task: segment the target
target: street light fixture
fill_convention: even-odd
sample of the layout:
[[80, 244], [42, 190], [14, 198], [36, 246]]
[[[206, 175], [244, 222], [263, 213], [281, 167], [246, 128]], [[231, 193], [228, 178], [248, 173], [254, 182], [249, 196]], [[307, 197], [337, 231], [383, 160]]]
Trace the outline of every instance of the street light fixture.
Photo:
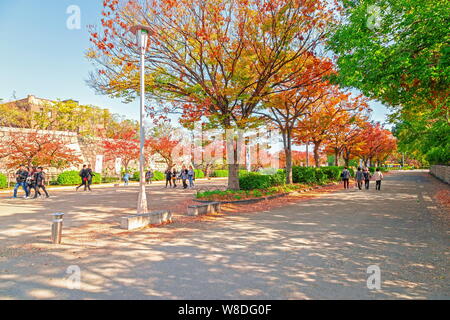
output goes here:
[[140, 50], [140, 158], [139, 162], [140, 170], [140, 175], [139, 196], [138, 200], [137, 213], [143, 214], [148, 212], [148, 206], [146, 194], [145, 181], [145, 159], [144, 152], [145, 138], [144, 125], [145, 103], [145, 55], [148, 42], [148, 37], [153, 33], [150, 27], [139, 25], [134, 25], [130, 30], [137, 38], [137, 44]]

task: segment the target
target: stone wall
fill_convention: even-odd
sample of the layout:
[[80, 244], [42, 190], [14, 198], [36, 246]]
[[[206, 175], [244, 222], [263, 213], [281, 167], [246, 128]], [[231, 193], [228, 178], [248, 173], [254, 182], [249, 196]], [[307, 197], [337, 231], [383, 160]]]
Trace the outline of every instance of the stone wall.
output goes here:
[[450, 184], [450, 166], [440, 165], [432, 165], [430, 169], [430, 173], [437, 178], [449, 184]]
[[[102, 173], [109, 176], [116, 176], [116, 160], [105, 161], [103, 143], [105, 139], [94, 137], [83, 137], [72, 132], [54, 131], [40, 130], [39, 133], [54, 135], [66, 143], [67, 146], [74, 150], [74, 153], [79, 156], [81, 163], [79, 165], [64, 169], [64, 171], [71, 170], [79, 170], [83, 164], [90, 164], [94, 170], [99, 171], [98, 168], [101, 168]], [[0, 127], [0, 143], [7, 143], [9, 133], [13, 132], [26, 134], [33, 131], [29, 129], [14, 128], [8, 127]], [[167, 167], [159, 156], [152, 156], [149, 160], [152, 170], [157, 170], [164, 171]], [[0, 173], [9, 173], [6, 169], [5, 160], [0, 159]], [[130, 171], [138, 170], [138, 161], [133, 161], [129, 166]], [[48, 168], [47, 171], [52, 174], [57, 174], [60, 172], [53, 168]], [[10, 174], [16, 170], [9, 170]]]

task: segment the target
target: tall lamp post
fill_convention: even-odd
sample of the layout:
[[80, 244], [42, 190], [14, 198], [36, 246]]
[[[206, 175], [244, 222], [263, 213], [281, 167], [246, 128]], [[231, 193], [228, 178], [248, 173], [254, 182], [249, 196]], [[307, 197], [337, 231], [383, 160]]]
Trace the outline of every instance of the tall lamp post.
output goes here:
[[145, 55], [148, 42], [148, 38], [152, 31], [149, 27], [141, 25], [134, 25], [130, 30], [137, 38], [137, 44], [139, 48], [140, 52], [140, 159], [139, 163], [140, 169], [140, 176], [139, 195], [137, 209], [138, 214], [148, 213], [148, 208], [145, 184], [145, 157], [144, 153], [145, 137], [144, 125], [145, 103]]

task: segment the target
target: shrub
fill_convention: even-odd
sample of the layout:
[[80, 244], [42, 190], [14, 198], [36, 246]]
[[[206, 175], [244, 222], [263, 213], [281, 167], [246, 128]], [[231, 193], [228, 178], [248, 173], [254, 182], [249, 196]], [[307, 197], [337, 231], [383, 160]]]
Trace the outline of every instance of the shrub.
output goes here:
[[324, 168], [315, 168], [315, 174], [316, 182], [320, 184], [324, 184], [328, 178], [327, 175], [323, 169]]
[[328, 167], [325, 167], [321, 168], [322, 172], [324, 172], [329, 180], [339, 180], [340, 178], [341, 171], [340, 167], [332, 166]]
[[154, 171], [154, 175], [153, 180], [156, 181], [164, 181], [165, 179], [165, 174], [159, 171]]
[[205, 177], [204, 172], [201, 170], [196, 169], [195, 171], [194, 169], [195, 173], [195, 177], [196, 179], [200, 179]]
[[263, 189], [271, 187], [271, 176], [267, 175], [263, 175], [259, 173], [249, 172], [251, 173], [246, 173], [246, 174], [239, 177], [239, 181], [241, 189], [245, 190], [262, 189]]
[[7, 177], [5, 175], [1, 174], [0, 175], [0, 188], [6, 188], [8, 183], [7, 181]]
[[286, 174], [284, 170], [278, 170], [275, 174], [269, 175], [271, 184], [271, 187], [276, 186], [284, 185], [286, 181]]
[[294, 166], [293, 169], [293, 182], [296, 183], [306, 183], [311, 184], [316, 182], [316, 172], [315, 168]]
[[[58, 175], [57, 182], [58, 185], [66, 186], [75, 185], [81, 184], [81, 178], [78, 171], [67, 171]], [[102, 182], [102, 178], [101, 174], [95, 172], [92, 181], [93, 184], [98, 184]]]
[[211, 177], [228, 177], [228, 170], [214, 170], [216, 171], [212, 172]]

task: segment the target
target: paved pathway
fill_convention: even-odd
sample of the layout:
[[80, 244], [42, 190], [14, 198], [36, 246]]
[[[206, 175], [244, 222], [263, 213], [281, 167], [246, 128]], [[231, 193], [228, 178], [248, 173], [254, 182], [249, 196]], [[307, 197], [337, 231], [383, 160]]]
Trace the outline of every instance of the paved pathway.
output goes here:
[[[88, 234], [74, 232], [85, 223], [92, 223], [92, 214], [98, 221], [118, 219], [114, 212], [127, 210], [125, 191], [109, 192], [97, 199], [109, 199], [114, 207], [105, 208], [100, 200], [93, 204], [94, 195], [85, 195], [87, 210], [75, 210], [81, 217], [68, 219], [70, 235], [65, 238], [65, 244], [55, 248], [44, 244], [48, 239], [41, 225], [44, 208], [31, 209], [27, 202], [17, 205], [0, 199], [0, 299], [17, 298], [27, 299], [44, 298], [95, 299], [165, 299], [169, 298], [204, 299], [387, 299], [429, 298], [450, 299], [448, 212], [444, 212], [431, 200], [438, 181], [422, 172], [399, 172], [388, 176], [384, 182], [382, 191], [341, 191], [264, 212], [228, 215], [185, 224], [176, 224], [131, 233], [107, 232], [90, 239]], [[67, 290], [66, 269], [72, 265], [80, 266], [82, 282], [80, 290]], [[366, 286], [367, 268], [371, 265], [378, 265], [381, 271], [381, 290], [370, 291]], [[52, 210], [58, 201], [66, 201], [67, 207], [79, 203], [71, 192], [43, 204]], [[175, 198], [175, 202], [185, 199], [177, 193], [171, 194], [161, 193], [161, 197]]]

